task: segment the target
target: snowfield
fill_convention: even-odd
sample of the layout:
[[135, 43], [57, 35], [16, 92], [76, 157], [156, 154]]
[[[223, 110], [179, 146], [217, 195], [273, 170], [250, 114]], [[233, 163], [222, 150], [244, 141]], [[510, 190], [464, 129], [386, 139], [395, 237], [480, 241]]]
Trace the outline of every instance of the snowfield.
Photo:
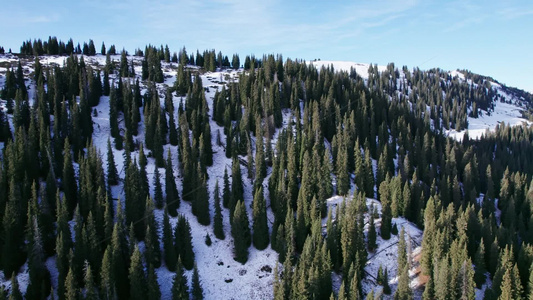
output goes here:
[[507, 125], [514, 126], [520, 125], [524, 123], [529, 125], [533, 123], [522, 117], [521, 111], [523, 110], [519, 105], [496, 101], [494, 111], [489, 114], [488, 112], [482, 110], [482, 115], [477, 118], [468, 117], [468, 130], [457, 131], [455, 130], [449, 130], [445, 132], [446, 135], [460, 141], [462, 140], [467, 131], [469, 138], [478, 139], [489, 132], [494, 130], [497, 125], [504, 123]]
[[[368, 79], [368, 70], [371, 64], [362, 63], [358, 63], [346, 61], [322, 61], [318, 60], [320, 61], [315, 61], [309, 62], [319, 70], [323, 67], [327, 68], [333, 66], [334, 71], [344, 71], [349, 73], [353, 67], [355, 69], [356, 73], [364, 79]], [[381, 72], [386, 70], [386, 66], [378, 66], [378, 70]]]

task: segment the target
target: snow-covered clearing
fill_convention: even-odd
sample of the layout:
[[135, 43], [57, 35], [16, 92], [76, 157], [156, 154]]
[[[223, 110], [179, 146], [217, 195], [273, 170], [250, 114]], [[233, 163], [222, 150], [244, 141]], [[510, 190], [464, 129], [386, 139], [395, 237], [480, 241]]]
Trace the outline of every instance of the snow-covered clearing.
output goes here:
[[468, 136], [471, 138], [478, 139], [483, 135], [490, 131], [494, 131], [495, 127], [499, 124], [504, 123], [509, 126], [516, 126], [524, 123], [531, 124], [531, 122], [523, 118], [521, 112], [523, 110], [520, 106], [504, 102], [494, 101], [495, 106], [494, 111], [489, 114], [485, 111], [483, 111], [482, 115], [477, 118], [468, 117], [468, 130], [457, 131], [455, 130], [450, 130], [446, 132], [447, 135], [459, 141], [463, 139], [465, 133], [468, 132]]
[[[371, 64], [363, 63], [358, 63], [346, 61], [311, 61], [310, 63], [314, 66], [319, 70], [323, 67], [327, 68], [333, 66], [334, 71], [341, 71], [350, 72], [352, 68], [355, 69], [356, 73], [364, 79], [368, 79], [368, 70]], [[378, 66], [378, 71], [382, 72], [382, 71], [386, 70], [386, 66]]]

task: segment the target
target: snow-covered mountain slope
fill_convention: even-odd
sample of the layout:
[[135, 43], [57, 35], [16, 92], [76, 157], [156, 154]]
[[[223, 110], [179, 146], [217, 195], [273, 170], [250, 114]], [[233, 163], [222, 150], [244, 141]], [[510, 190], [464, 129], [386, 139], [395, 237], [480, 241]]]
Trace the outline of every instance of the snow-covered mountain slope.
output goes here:
[[447, 135], [457, 140], [462, 140], [466, 132], [470, 138], [478, 139], [483, 135], [495, 129], [498, 124], [504, 123], [508, 125], [513, 126], [524, 124], [532, 124], [532, 122], [522, 117], [522, 113], [523, 107], [516, 104], [495, 101], [494, 104], [494, 110], [490, 113], [482, 110], [482, 114], [478, 118], [468, 117], [468, 129], [460, 131], [452, 130], [445, 131]]
[[[243, 265], [233, 259], [233, 239], [230, 231], [229, 214], [228, 210], [223, 210], [225, 240], [215, 239], [212, 226], [204, 226], [198, 223], [197, 218], [193, 215], [190, 202], [182, 201], [178, 212], [186, 217], [190, 221], [196, 263], [204, 292], [205, 299], [272, 299], [273, 293], [274, 268], [279, 255], [269, 246], [266, 250], [259, 251], [252, 246], [249, 249], [249, 257], [247, 263]], [[213, 198], [216, 179], [217, 179], [222, 190], [224, 169], [226, 168], [231, 172], [231, 159], [226, 158], [224, 148], [216, 144], [217, 131], [223, 136], [223, 128], [210, 119], [213, 153], [213, 166], [208, 168], [209, 180], [207, 184], [211, 200], [210, 214], [212, 219], [214, 213]], [[109, 105], [109, 96], [102, 96], [98, 105], [94, 108], [98, 115], [93, 117], [93, 143], [100, 152], [105, 165], [108, 138], [110, 138]], [[230, 70], [215, 72], [209, 72], [199, 76], [206, 91], [206, 99], [211, 112], [215, 93], [229, 80], [237, 80], [238, 72]], [[174, 273], [169, 271], [164, 264], [156, 270], [161, 288], [162, 299], [171, 299], [171, 289]], [[164, 104], [164, 90], [175, 83], [177, 64], [161, 63], [165, 78], [164, 83], [157, 84], [162, 107]], [[250, 219], [252, 221], [252, 183], [248, 180], [244, 180], [244, 199]], [[124, 150], [120, 151], [113, 149], [115, 160], [120, 178], [124, 180]], [[105, 64], [105, 56], [97, 55], [95, 56], [84, 56], [85, 63], [95, 68], [102, 68]], [[67, 57], [57, 56], [44, 56], [39, 59], [42, 65], [62, 64]], [[17, 276], [20, 284], [20, 290], [24, 294], [28, 284], [28, 269], [24, 267]], [[152, 197], [154, 190], [152, 177], [155, 169], [155, 159], [148, 156], [147, 170]], [[57, 272], [54, 256], [45, 262], [51, 272], [53, 285], [57, 288]], [[164, 145], [165, 156], [170, 147], [174, 166], [178, 166], [177, 146]], [[124, 199], [123, 185], [112, 187], [112, 195], [114, 199]], [[31, 59], [23, 64], [24, 74], [27, 76], [34, 72], [34, 64]], [[162, 230], [163, 210], [155, 210], [155, 216], [159, 224], [159, 233], [162, 238]], [[17, 60], [10, 56], [0, 56], [0, 63], [5, 62], [16, 68]], [[141, 74], [142, 57], [129, 57], [134, 60], [136, 74]], [[144, 142], [144, 127], [140, 126], [138, 135], [133, 138], [137, 142]], [[4, 273], [0, 271], [0, 283], [9, 288], [10, 282], [5, 280]], [[173, 96], [174, 107], [179, 107], [180, 103], [185, 98]], [[205, 242], [205, 234], [209, 234], [213, 243], [208, 247]], [[161, 181], [164, 191], [164, 167], [159, 170], [162, 175]], [[171, 224], [174, 229], [178, 218], [170, 218]], [[192, 271], [185, 271], [187, 276], [191, 285]], [[120, 54], [110, 57], [116, 62], [120, 61]], [[34, 98], [34, 89], [30, 89], [29, 99]], [[286, 126], [289, 115], [287, 112], [284, 116], [284, 123]], [[146, 86], [141, 82], [142, 94], [146, 92]], [[274, 219], [269, 209], [270, 227]], [[130, 154], [138, 159], [138, 150]], [[179, 179], [179, 173], [176, 167], [174, 176]], [[241, 172], [246, 175], [246, 169], [241, 165]], [[181, 191], [181, 180], [177, 180], [179, 190]], [[0, 73], [0, 78], [3, 78], [2, 73], [8, 69], [4, 68]], [[274, 146], [276, 142], [276, 134], [272, 141]], [[27, 85], [34, 85], [34, 82], [27, 81]], [[178, 119], [176, 108], [174, 118]]]
[[[366, 79], [368, 78], [368, 71], [370, 64], [345, 61], [313, 61], [310, 63], [319, 70], [323, 67], [327, 68], [332, 66], [335, 71], [342, 71], [349, 72], [353, 69], [355, 69], [356, 73], [363, 78]], [[387, 68], [384, 66], [378, 66], [378, 69], [380, 72], [385, 70]]]
[[[233, 242], [230, 230], [228, 210], [223, 210], [224, 224], [226, 240], [218, 240], [214, 236], [212, 227], [200, 225], [192, 214], [190, 203], [183, 201], [179, 212], [187, 217], [191, 225], [196, 260], [206, 299], [269, 299], [273, 297], [274, 268], [277, 262], [278, 254], [269, 247], [262, 251], [256, 250], [253, 246], [249, 248], [249, 259], [245, 266], [233, 260]], [[517, 125], [525, 121], [521, 113], [524, 106], [520, 99], [495, 82], [491, 82], [492, 88], [497, 91], [500, 98], [494, 101], [494, 108], [490, 113], [483, 110], [478, 118], [468, 117], [468, 128], [470, 137], [479, 137], [487, 129], [492, 130], [500, 122]], [[373, 280], [380, 265], [388, 269], [391, 287], [395, 290], [396, 280], [396, 263], [398, 235], [386, 241], [378, 237], [376, 250], [369, 254], [365, 269], [367, 275], [362, 283], [365, 294], [377, 285]], [[213, 150], [213, 166], [208, 168], [209, 179], [207, 183], [211, 199], [210, 213], [214, 216], [213, 200], [215, 181], [219, 180], [219, 186], [222, 187], [222, 178], [225, 168], [231, 169], [231, 160], [226, 158], [223, 147], [217, 145], [216, 139], [218, 131], [223, 136], [223, 129], [210, 119]], [[93, 118], [94, 125], [93, 143], [101, 153], [105, 164], [106, 143], [110, 135], [109, 112], [109, 97], [103, 96], [95, 109], [98, 115]], [[214, 93], [231, 80], [237, 80], [240, 71], [221, 70], [201, 74], [200, 78], [206, 91], [207, 103], [212, 112]], [[329, 61], [316, 61], [311, 63], [318, 68], [333, 66], [334, 70], [350, 72], [352, 68], [364, 79], [368, 79], [369, 64]], [[392, 219], [399, 229], [403, 226], [406, 230], [413, 250], [411, 259], [415, 261], [422, 238], [422, 230], [403, 218]], [[161, 63], [165, 78], [163, 83], [155, 84], [159, 91], [160, 101], [164, 103], [164, 90], [175, 83], [177, 64]], [[163, 299], [171, 299], [170, 289], [174, 273], [168, 271], [164, 263], [157, 271]], [[16, 68], [17, 58], [11, 55], [0, 55], [0, 87], [5, 79], [4, 75], [8, 68]], [[97, 70], [105, 65], [105, 56], [84, 56], [84, 62]], [[67, 57], [61, 56], [44, 56], [40, 58], [41, 65], [49, 66], [55, 64], [62, 66]], [[244, 179], [245, 196], [244, 200], [251, 220], [252, 187], [251, 181]], [[119, 175], [123, 179], [124, 152], [113, 149]], [[28, 272], [25, 265], [17, 277], [23, 294], [28, 284]], [[57, 271], [55, 267], [55, 257], [50, 257], [46, 263], [51, 272], [53, 285], [57, 287]], [[152, 175], [155, 169], [155, 160], [149, 157], [147, 169], [152, 195], [153, 189]], [[23, 62], [24, 73], [28, 78], [34, 71], [34, 63], [31, 58]], [[128, 60], [133, 60], [137, 76], [132, 81], [140, 77], [142, 57], [129, 56]], [[120, 185], [112, 189], [113, 199], [124, 199], [124, 188]], [[177, 150], [175, 146], [165, 145], [165, 153], [170, 147], [174, 166], [178, 166]], [[163, 211], [155, 210], [156, 219], [159, 223], [159, 234], [162, 235], [162, 225]], [[411, 271], [412, 287], [417, 287], [416, 262]], [[461, 140], [465, 132], [450, 130], [447, 135]], [[328, 199], [328, 205], [332, 208], [343, 199], [337, 196]], [[463, 73], [453, 70], [450, 75], [466, 82], [468, 81]], [[34, 82], [28, 79], [30, 101], [35, 96]], [[144, 129], [141, 125], [135, 141], [144, 142]], [[380, 213], [380, 202], [369, 198], [366, 206], [374, 205]], [[284, 127], [289, 123], [290, 111], [285, 111], [283, 115]], [[173, 96], [174, 107], [178, 107], [183, 98]], [[206, 233], [210, 235], [213, 243], [210, 247], [205, 244]], [[269, 226], [271, 227], [274, 218], [270, 209], [268, 209]], [[5, 286], [9, 285], [0, 271], [0, 283]], [[113, 55], [111, 59], [117, 63], [120, 59], [120, 55]], [[276, 144], [279, 129], [272, 139], [272, 145]], [[147, 87], [141, 82], [142, 93], [146, 93]], [[177, 218], [171, 218], [172, 227], [176, 226]], [[164, 169], [160, 169], [161, 177], [164, 185]], [[387, 68], [383, 66], [378, 66], [378, 71], [383, 72]], [[191, 271], [186, 271], [190, 285]], [[404, 74], [400, 74], [399, 80], [406, 80]], [[380, 219], [376, 219], [376, 227], [380, 227]], [[178, 188], [181, 192], [181, 180], [178, 180]], [[246, 173], [245, 168], [241, 166], [242, 174]], [[137, 157], [139, 152], [135, 151], [132, 156]], [[177, 169], [174, 175], [179, 178]], [[263, 184], [268, 183], [268, 176]], [[255, 137], [251, 141], [255, 145]]]
[[[526, 92], [504, 86], [491, 78], [470, 74], [465, 71], [455, 70], [439, 74], [442, 75], [448, 75], [452, 78], [457, 78], [461, 83], [465, 83], [475, 88], [480, 84], [473, 82], [487, 81], [494, 93], [494, 97], [492, 101], [493, 108], [489, 110], [478, 109], [478, 117], [467, 116], [468, 128], [460, 131], [453, 129], [445, 130], [444, 134], [457, 140], [461, 140], [467, 131], [470, 138], [478, 139], [482, 135], [494, 130], [498, 124], [504, 123], [508, 125], [513, 126], [524, 124], [531, 124], [533, 123], [524, 117], [523, 112], [533, 105], [533, 103], [529, 103], [523, 96]], [[341, 71], [350, 72], [355, 69], [356, 74], [365, 80], [368, 80], [369, 74], [369, 67], [374, 66], [370, 64], [344, 61], [313, 61], [309, 63], [314, 66], [319, 70], [322, 68], [328, 68], [332, 67], [334, 71]], [[397, 86], [404, 84], [409, 86], [409, 80], [407, 80], [403, 68], [398, 70]], [[387, 70], [387, 66], [376, 66], [380, 73]], [[471, 112], [473, 108], [468, 106], [468, 111]], [[447, 78], [440, 78], [445, 82]], [[409, 97], [410, 93], [404, 96]], [[475, 80], [470, 78], [475, 77]]]

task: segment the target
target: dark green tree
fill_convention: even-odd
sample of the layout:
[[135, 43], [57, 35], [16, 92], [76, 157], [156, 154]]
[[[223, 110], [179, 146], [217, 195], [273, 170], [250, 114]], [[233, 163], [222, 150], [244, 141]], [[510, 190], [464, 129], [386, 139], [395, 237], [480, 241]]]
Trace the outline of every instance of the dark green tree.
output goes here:
[[269, 242], [269, 236], [267, 219], [265, 199], [264, 198], [262, 185], [255, 194], [253, 201], [253, 243], [255, 248], [259, 250], [263, 250], [268, 246]]
[[374, 219], [373, 206], [371, 206], [369, 224], [368, 237], [367, 235], [368, 243], [368, 248], [370, 252], [373, 252], [377, 247], [376, 239], [377, 237], [376, 230], [374, 222]]
[[236, 202], [235, 209], [235, 214], [233, 220], [231, 223], [231, 229], [232, 235], [234, 239], [234, 259], [239, 262], [243, 264], [247, 263], [248, 257], [248, 248], [251, 244], [251, 237], [248, 217], [245, 206], [244, 202], [241, 200]]
[[169, 271], [175, 271], [174, 267], [175, 268], [178, 257], [178, 255], [174, 246], [174, 237], [172, 233], [172, 229], [169, 218], [167, 210], [166, 209], [164, 213], [163, 224], [163, 242], [164, 258], [166, 266]]
[[129, 269], [129, 273], [128, 277], [130, 281], [130, 295], [131, 299], [147, 299], [147, 286], [146, 281], [147, 279], [143, 267], [141, 253], [137, 245], [136, 245], [134, 249], [133, 253], [131, 257], [131, 264]]
[[205, 176], [203, 174], [200, 169], [200, 165], [198, 165], [197, 172], [198, 177], [197, 182], [199, 186], [196, 189], [195, 194], [196, 194], [195, 198], [192, 202], [192, 206], [193, 212], [197, 217], [198, 222], [202, 225], [206, 226], [210, 224], [210, 219], [209, 200], [208, 189]]
[[348, 153], [346, 145], [342, 142], [342, 143], [338, 150], [337, 154], [336, 163], [337, 187], [337, 193], [340, 195], [345, 195], [349, 192], [350, 186], [350, 179], [348, 169]]
[[388, 240], [390, 238], [391, 228], [392, 215], [390, 197], [390, 193], [389, 186], [390, 178], [387, 176], [385, 180], [381, 183], [379, 189], [380, 199], [382, 206], [382, 211], [381, 232], [381, 236], [384, 240]]
[[176, 267], [176, 273], [174, 277], [173, 276], [172, 293], [172, 299], [175, 300], [189, 300], [189, 294], [187, 282], [187, 279], [184, 273], [183, 267], [181, 263], [181, 259], [178, 259], [178, 261]]
[[192, 278], [192, 282], [191, 295], [193, 300], [203, 300], [204, 296], [203, 293], [203, 289], [200, 280], [197, 267], [195, 263]]
[[214, 205], [215, 209], [214, 222], [214, 233], [217, 238], [223, 240], [225, 239], [225, 235], [223, 225], [223, 218], [221, 206], [220, 202], [220, 193], [219, 191], [218, 178], [215, 183], [214, 192]]
[[147, 283], [148, 288], [147, 289], [147, 294], [148, 298], [146, 299], [161, 299], [161, 294], [160, 287], [158, 283], [158, 278], [153, 265], [149, 264], [148, 268]]
[[69, 300], [78, 300], [80, 295], [80, 293], [77, 281], [76, 281], [73, 269], [71, 267], [68, 272], [66, 279], [64, 283], [65, 287], [65, 290], [64, 299]]
[[158, 268], [161, 264], [161, 255], [159, 238], [158, 229], [158, 222], [156, 222], [153, 210], [154, 210], [154, 201], [150, 197], [146, 197], [146, 206], [145, 210], [144, 223], [146, 227], [145, 246], [145, 258], [146, 262], [154, 267]]
[[154, 187], [154, 199], [156, 207], [156, 208], [161, 209], [163, 208], [164, 204], [163, 194], [160, 177], [159, 168], [156, 167], [154, 171], [153, 185]]
[[192, 242], [191, 228], [189, 223], [187, 219], [181, 214], [178, 218], [178, 222], [174, 232], [175, 242], [175, 246], [176, 252], [180, 257], [184, 267], [188, 270], [192, 269], [194, 265], [195, 257], [193, 249]]
[[9, 300], [22, 300], [23, 298], [19, 288], [19, 283], [17, 277], [16, 275], [15, 277], [15, 273], [12, 273], [11, 278], [11, 289], [10, 293]]
[[231, 193], [229, 178], [227, 171], [227, 169], [226, 167], [224, 171], [223, 184], [223, 190], [222, 194], [223, 200], [223, 205], [225, 208], [229, 208], [230, 203]]
[[78, 202], [78, 197], [77, 193], [78, 188], [75, 175], [74, 170], [72, 163], [71, 152], [70, 145], [68, 137], [65, 141], [63, 166], [62, 183], [63, 190], [67, 205], [67, 209], [71, 217]]
[[238, 201], [242, 201], [244, 198], [244, 191], [242, 178], [240, 165], [239, 160], [235, 157], [232, 162], [232, 172], [231, 193], [229, 206], [230, 210], [230, 222], [232, 224], [236, 205]]
[[176, 180], [174, 176], [173, 169], [172, 158], [169, 150], [167, 153], [167, 159], [165, 167], [165, 185], [166, 205], [169, 215], [173, 216], [173, 217], [177, 216], [177, 210], [180, 205], [180, 200], [178, 191], [176, 185]]
[[113, 152], [109, 138], [108, 137], [107, 146], [107, 179], [108, 185], [116, 185], [118, 184], [118, 180], [119, 178], [117, 168], [116, 166]]

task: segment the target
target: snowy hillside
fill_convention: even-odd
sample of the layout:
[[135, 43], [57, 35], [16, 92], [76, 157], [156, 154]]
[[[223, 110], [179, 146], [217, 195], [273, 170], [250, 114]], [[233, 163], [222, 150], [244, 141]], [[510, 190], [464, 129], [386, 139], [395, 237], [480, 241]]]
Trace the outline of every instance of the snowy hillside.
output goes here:
[[[229, 211], [223, 208], [223, 224], [226, 238], [222, 240], [215, 238], [213, 227], [201, 225], [193, 214], [191, 202], [182, 201], [178, 212], [187, 218], [191, 226], [193, 248], [205, 299], [273, 299], [274, 270], [278, 262], [278, 253], [270, 246], [260, 251], [251, 246], [247, 263], [242, 264], [234, 260], [234, 243], [230, 228]], [[186, 66], [191, 70], [199, 71], [199, 78], [202, 82], [209, 111], [209, 120], [214, 165], [207, 167], [210, 217], [212, 221], [215, 210], [214, 205], [215, 184], [217, 180], [221, 190], [225, 169], [231, 172], [232, 160], [226, 157], [224, 146], [218, 143], [217, 136], [225, 140], [224, 127], [217, 124], [212, 118], [215, 94], [230, 83], [237, 81], [244, 70], [219, 69], [215, 72], [205, 72], [194, 66]], [[522, 101], [495, 82], [491, 82], [491, 87], [499, 97], [493, 100], [493, 107], [488, 111], [480, 109], [478, 118], [468, 116], [468, 129], [459, 131], [454, 129], [444, 130], [445, 135], [461, 141], [466, 131], [471, 138], [480, 138], [485, 132], [493, 130], [499, 124], [503, 122], [512, 126], [532, 123], [524, 118], [522, 112], [526, 107]], [[390, 283], [393, 293], [398, 283], [397, 260], [399, 235], [394, 235], [388, 240], [377, 237], [377, 248], [368, 254], [368, 260], [364, 269], [366, 276], [361, 280], [362, 290], [365, 295], [372, 290], [379, 293], [376, 277], [380, 267], [388, 270]], [[398, 229], [404, 228], [408, 247], [410, 284], [416, 298], [421, 298], [421, 287], [419, 262], [423, 235], [423, 231], [407, 219], [399, 217], [391, 219]], [[94, 108], [92, 142], [99, 151], [105, 166], [106, 160], [107, 143], [110, 138], [110, 96], [102, 96]], [[312, 61], [312, 65], [319, 69], [332, 67], [337, 71], [355, 71], [365, 82], [369, 82], [369, 64], [334, 61]], [[112, 148], [120, 179], [119, 185], [111, 187], [111, 191], [115, 206], [124, 205], [125, 151]], [[165, 91], [177, 81], [178, 64], [161, 62], [164, 79], [163, 83], [156, 83], [161, 105], [165, 106]], [[169, 272], [164, 262], [156, 271], [163, 299], [172, 299], [171, 290], [174, 272]], [[35, 68], [33, 59], [22, 59], [22, 66], [28, 88], [28, 96], [31, 105], [36, 96], [36, 84], [32, 78]], [[0, 56], [0, 88], [4, 85], [6, 70], [15, 69], [19, 58], [9, 54]], [[172, 153], [172, 161], [179, 192], [183, 189], [177, 154], [179, 147], [166, 144], [164, 148], [165, 157], [168, 150]], [[243, 176], [244, 188], [244, 200], [249, 220], [252, 220], [253, 182]], [[272, 149], [276, 146], [280, 131], [296, 120], [291, 119], [292, 113], [289, 109], [282, 109], [282, 126], [276, 130], [271, 141]], [[83, 56], [85, 64], [99, 71], [106, 65], [106, 55]], [[46, 260], [46, 267], [50, 270], [53, 287], [56, 291], [59, 283], [56, 265], [56, 255]], [[148, 152], [148, 164], [146, 168], [149, 180], [150, 194], [154, 196], [155, 188], [152, 180], [156, 166], [154, 157]], [[44, 66], [63, 66], [66, 56], [41, 56], [40, 63]], [[29, 283], [28, 267], [25, 263], [17, 276], [22, 294], [26, 291]], [[142, 57], [128, 56], [133, 63], [136, 77], [123, 79], [134, 84], [142, 72]], [[350, 197], [333, 196], [327, 200], [327, 207], [333, 211], [343, 201], [351, 201]], [[267, 213], [269, 230], [273, 230], [274, 216], [269, 198], [266, 192]], [[163, 210], [155, 209], [155, 218], [159, 225], [158, 234], [162, 238]], [[381, 216], [381, 203], [373, 198], [366, 198], [367, 208], [374, 207]], [[139, 126], [139, 134], [133, 137], [135, 143], [145, 143], [145, 126]], [[332, 272], [333, 290], [338, 293], [342, 276]], [[172, 102], [175, 108], [182, 106], [186, 98], [172, 94]], [[462, 82], [468, 82], [464, 74], [458, 71], [446, 73]], [[395, 83], [399, 86], [408, 82], [407, 76], [401, 71]], [[266, 178], [263, 183], [264, 191], [268, 190], [268, 181], [273, 168], [268, 166]], [[1, 270], [0, 283], [9, 289], [11, 284]], [[148, 92], [148, 83], [141, 81], [141, 95]], [[366, 212], [364, 233], [368, 233], [370, 216]], [[372, 158], [373, 174], [377, 174], [378, 161]], [[165, 169], [160, 167], [161, 183], [165, 182]], [[110, 57], [116, 65], [120, 60], [120, 55], [114, 55]], [[193, 271], [185, 271], [190, 286]], [[171, 226], [175, 228], [178, 218], [170, 217]], [[387, 72], [387, 66], [377, 66], [378, 72]], [[352, 195], [356, 184], [350, 179], [350, 190]], [[0, 99], [1, 109], [5, 110], [7, 101]], [[375, 223], [379, 231], [382, 218], [376, 218]], [[13, 116], [9, 115], [8, 120], [13, 132]], [[247, 174], [247, 167], [240, 164], [242, 174]], [[255, 151], [256, 137], [249, 137]], [[136, 150], [130, 154], [138, 159], [140, 151]], [[205, 241], [207, 234], [213, 243], [208, 246]], [[174, 119], [179, 120], [178, 108], [174, 112]], [[110, 80], [118, 79], [116, 74], [110, 74]], [[332, 148], [331, 143], [325, 142], [328, 150]], [[144, 124], [143, 113], [139, 124]], [[401, 95], [409, 99], [410, 93]], [[398, 167], [398, 161], [394, 158], [394, 165]], [[144, 242], [140, 242], [140, 248], [144, 248]], [[327, 224], [324, 217], [323, 228]], [[120, 123], [121, 131], [125, 125]], [[74, 220], [69, 224], [74, 227]], [[241, 155], [243, 161], [247, 158]]]
[[[201, 281], [206, 299], [268, 299], [273, 297], [272, 283], [274, 276], [273, 272], [277, 259], [277, 253], [269, 247], [262, 251], [258, 251], [252, 246], [249, 250], [249, 258], [245, 266], [233, 260], [233, 240], [230, 232], [229, 215], [228, 210], [223, 210], [224, 224], [227, 239], [219, 240], [214, 237], [213, 228], [200, 225], [191, 211], [191, 203], [183, 201], [178, 212], [187, 217], [191, 225], [194, 251]], [[223, 133], [223, 128], [210, 119], [213, 150], [213, 166], [208, 168], [209, 179], [208, 186], [211, 199], [214, 194], [215, 181], [218, 180], [221, 189], [225, 167], [231, 172], [231, 159], [226, 158], [223, 147], [217, 145], [216, 140], [217, 132]], [[98, 115], [93, 118], [94, 126], [93, 143], [100, 152], [103, 159], [105, 159], [107, 141], [110, 136], [109, 111], [109, 96], [103, 96], [95, 109]], [[200, 76], [206, 91], [206, 99], [211, 110], [215, 92], [220, 89], [224, 83], [230, 80], [236, 81], [237, 71], [228, 70], [217, 72], [208, 72]], [[164, 105], [164, 91], [175, 82], [177, 64], [161, 63], [165, 78], [163, 84], [157, 84], [162, 105]], [[161, 288], [162, 299], [171, 299], [170, 291], [174, 274], [163, 265], [156, 271]], [[84, 56], [85, 63], [96, 69], [104, 67], [106, 57], [101, 55]], [[42, 65], [57, 65], [62, 66], [66, 58], [62, 56], [44, 56], [39, 59]], [[120, 178], [124, 180], [124, 151], [113, 150]], [[251, 220], [252, 187], [250, 180], [245, 180], [245, 203], [248, 208], [249, 219]], [[21, 292], [24, 293], [28, 283], [28, 273], [23, 268], [17, 277], [21, 286]], [[54, 257], [46, 262], [51, 271], [53, 284], [57, 286], [57, 274]], [[17, 59], [10, 55], [0, 56], [0, 65], [11, 64], [15, 69]], [[112, 188], [114, 199], [124, 199], [124, 190], [121, 184]], [[28, 76], [34, 72], [34, 64], [31, 60], [23, 64], [24, 74]], [[147, 172], [150, 179], [154, 175], [155, 162], [154, 158], [148, 158]], [[159, 233], [162, 237], [162, 228], [163, 210], [156, 210], [155, 215], [159, 225]], [[142, 58], [133, 56], [136, 74], [140, 74]], [[134, 141], [144, 142], [144, 130], [142, 125]], [[178, 108], [184, 97], [174, 97], [174, 106]], [[205, 244], [205, 234], [209, 234], [213, 242], [211, 246]], [[177, 153], [177, 147], [165, 144], [165, 153], [170, 146], [172, 153]], [[4, 280], [3, 272], [0, 272], [0, 279], [7, 288], [11, 282]], [[0, 72], [0, 85], [5, 77], [1, 74], [8, 69], [2, 68]], [[29, 92], [29, 100], [34, 98], [34, 87]], [[173, 155], [173, 165], [178, 166], [178, 158]], [[117, 63], [120, 59], [120, 55], [110, 56]], [[211, 200], [210, 216], [214, 216], [214, 208]], [[177, 218], [171, 218], [172, 227], [176, 226]], [[152, 197], [153, 195], [153, 181], [149, 179]], [[161, 168], [162, 181], [164, 185], [164, 168]], [[192, 271], [186, 271], [190, 283]], [[138, 151], [134, 151], [131, 157], [138, 157]], [[141, 84], [143, 94], [148, 90]], [[28, 86], [34, 86], [33, 82], [26, 81]], [[241, 165], [243, 175], [247, 170]], [[177, 189], [181, 191], [180, 180]], [[175, 169], [175, 177], [180, 176]], [[274, 217], [270, 216], [271, 223]], [[6, 105], [2, 100], [2, 106]], [[272, 144], [276, 142], [274, 137]]]
[[[335, 71], [341, 71], [350, 72], [353, 68], [359, 76], [365, 79], [368, 79], [368, 71], [370, 64], [345, 61], [313, 61], [310, 63], [319, 70], [323, 67], [327, 68], [332, 66]], [[387, 68], [384, 66], [378, 66], [378, 69], [380, 72], [385, 70]]]
[[[479, 110], [479, 116], [476, 118], [468, 116], [468, 129], [458, 131], [454, 129], [446, 130], [444, 134], [457, 140], [461, 140], [467, 131], [470, 138], [478, 139], [484, 134], [489, 131], [493, 131], [498, 124], [504, 123], [511, 126], [520, 125], [524, 123], [529, 124], [533, 123], [525, 118], [522, 113], [527, 108], [527, 104], [522, 97], [515, 95], [512, 90], [507, 88], [496, 82], [489, 81], [491, 88], [495, 91], [496, 97], [492, 99], [494, 107], [492, 111]], [[319, 70], [324, 67], [327, 68], [332, 67], [336, 71], [342, 71], [349, 72], [353, 69], [361, 77], [367, 81], [369, 75], [368, 70], [371, 64], [342, 61], [313, 61], [309, 62]], [[461, 81], [474, 86], [478, 86], [470, 79], [466, 79], [464, 74], [460, 71], [455, 70], [447, 72], [452, 78], [456, 77]], [[400, 77], [397, 81], [398, 85], [407, 83], [403, 70], [399, 70]], [[379, 73], [387, 70], [387, 66], [377, 66]]]

